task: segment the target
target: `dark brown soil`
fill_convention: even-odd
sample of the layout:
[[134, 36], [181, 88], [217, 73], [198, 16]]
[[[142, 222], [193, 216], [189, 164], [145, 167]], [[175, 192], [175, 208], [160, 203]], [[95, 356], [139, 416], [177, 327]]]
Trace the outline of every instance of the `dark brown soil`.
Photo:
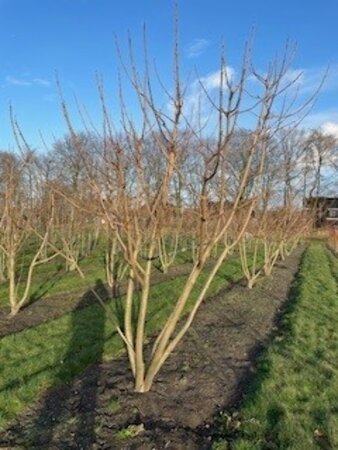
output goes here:
[[32, 408], [11, 424], [8, 430], [0, 436], [0, 447], [52, 450], [83, 449], [166, 449], [179, 450], [210, 449], [213, 432], [213, 424], [220, 411], [230, 409], [240, 399], [255, 371], [254, 365], [257, 354], [268, 342], [276, 328], [277, 320], [288, 299], [290, 286], [297, 270], [303, 249], [299, 247], [287, 260], [276, 267], [271, 278], [262, 280], [256, 288], [249, 290], [242, 286], [236, 286], [230, 291], [223, 291], [205, 301], [199, 311], [193, 326], [175, 353], [170, 357], [160, 373], [150, 394], [133, 394], [133, 383], [125, 356], [110, 362], [98, 363], [90, 367], [71, 384], [48, 390]]
[[[10, 334], [16, 333], [28, 328], [34, 327], [51, 320], [54, 320], [65, 314], [85, 307], [98, 301], [89, 289], [84, 296], [85, 291], [73, 290], [71, 292], [42, 298], [34, 302], [29, 304], [18, 313], [14, 318], [9, 316], [9, 307], [0, 307], [0, 338]], [[178, 276], [182, 276], [188, 274], [191, 269], [191, 264], [185, 264], [180, 266], [174, 267], [167, 273], [156, 272], [152, 278], [152, 284], [168, 281]], [[108, 286], [100, 282], [101, 288], [99, 293], [103, 301], [107, 301], [113, 294]], [[124, 283], [119, 289], [118, 295], [122, 295], [126, 292]]]

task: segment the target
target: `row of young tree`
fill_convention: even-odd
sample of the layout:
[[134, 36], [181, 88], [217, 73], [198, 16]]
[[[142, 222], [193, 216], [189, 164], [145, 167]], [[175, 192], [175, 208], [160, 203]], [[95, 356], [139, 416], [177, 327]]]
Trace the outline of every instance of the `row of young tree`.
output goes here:
[[[131, 50], [129, 63], [121, 59], [123, 72], [133, 89], [139, 108], [137, 121], [132, 119], [126, 106], [121, 82], [119, 93], [121, 113], [117, 121], [111, 118], [102, 83], [97, 82], [102, 112], [102, 131], [84, 121], [85, 133], [76, 130], [65, 101], [61, 98], [61, 104], [68, 131], [67, 137], [56, 142], [48, 152], [40, 155], [30, 149], [14, 117], [12, 123], [18, 146], [18, 153], [0, 153], [0, 278], [7, 282], [11, 313], [14, 317], [29, 300], [35, 268], [56, 258], [63, 258], [66, 268], [86, 278], [81, 266], [81, 257], [97, 253], [98, 245], [103, 247], [107, 282], [112, 287], [125, 280], [124, 321], [116, 327], [125, 344], [137, 392], [147, 392], [164, 363], [186, 334], [215, 276], [227, 257], [237, 249], [250, 289], [262, 273], [269, 275], [278, 258], [283, 258], [293, 249], [312, 226], [312, 213], [302, 207], [303, 198], [321, 193], [322, 173], [335, 149], [335, 139], [318, 131], [306, 132], [299, 130], [299, 117], [305, 113], [312, 99], [297, 106], [297, 78], [289, 79], [290, 60], [287, 53], [282, 60], [272, 62], [264, 73], [255, 70], [246, 51], [240, 72], [235, 75], [228, 68], [222, 53], [217, 74], [217, 88], [212, 91], [199, 78], [197, 98], [187, 100], [187, 90], [181, 81], [178, 48], [175, 44], [172, 89], [163, 88], [161, 96], [155, 95], [154, 76], [146, 57], [142, 75], [138, 72]], [[180, 251], [191, 255], [190, 271], [171, 311], [146, 359], [144, 352], [148, 306], [151, 292], [151, 279], [154, 268], [160, 266], [164, 273], [174, 264]], [[200, 290], [191, 309], [186, 308], [194, 288]], [[202, 283], [198, 282], [207, 267], [209, 273]]]

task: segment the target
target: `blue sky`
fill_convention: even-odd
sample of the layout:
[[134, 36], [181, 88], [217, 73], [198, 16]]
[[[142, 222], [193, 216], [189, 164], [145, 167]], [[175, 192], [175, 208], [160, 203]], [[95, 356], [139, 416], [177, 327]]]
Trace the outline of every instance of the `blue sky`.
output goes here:
[[[65, 129], [60, 111], [55, 83], [55, 71], [58, 72], [65, 95], [69, 100], [75, 94], [95, 118], [99, 114], [95, 86], [95, 72], [99, 71], [104, 77], [109, 100], [113, 113], [116, 108], [115, 96], [117, 59], [114, 48], [114, 32], [118, 37], [124, 49], [129, 29], [137, 46], [142, 34], [142, 24], [147, 24], [151, 56], [155, 61], [164, 81], [169, 85], [173, 39], [172, 0], [0, 0], [0, 119], [2, 125], [0, 131], [0, 148], [6, 149], [14, 145], [9, 120], [8, 107], [12, 104], [27, 139], [33, 146], [40, 147], [39, 130], [48, 142], [64, 133]], [[254, 50], [254, 60], [257, 67], [263, 70], [268, 60], [275, 56], [276, 51], [281, 50], [287, 38], [297, 43], [297, 53], [293, 65], [293, 70], [303, 70], [302, 84], [303, 92], [310, 92], [318, 83], [327, 66], [330, 65], [330, 72], [319, 99], [310, 115], [305, 122], [305, 126], [324, 126], [338, 133], [338, 2], [334, 0], [282, 0], [238, 0], [234, 2], [223, 0], [180, 0], [180, 37], [182, 65], [184, 73], [197, 66], [199, 75], [206, 79], [217, 70], [220, 37], [224, 40], [228, 59], [227, 64], [236, 70], [240, 62], [244, 41], [255, 27]]]

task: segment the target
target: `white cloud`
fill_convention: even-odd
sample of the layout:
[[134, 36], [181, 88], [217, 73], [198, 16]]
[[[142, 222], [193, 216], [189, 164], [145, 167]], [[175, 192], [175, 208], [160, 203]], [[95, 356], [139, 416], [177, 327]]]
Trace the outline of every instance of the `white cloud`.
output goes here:
[[[207, 121], [210, 117], [211, 105], [209, 98], [214, 98], [222, 84], [221, 70], [217, 70], [204, 76], [195, 79], [188, 88], [184, 104], [184, 112], [185, 116], [192, 120], [197, 118], [203, 122]], [[223, 87], [225, 91], [227, 88], [225, 80], [225, 75], [231, 81], [235, 75], [235, 72], [233, 68], [228, 65], [224, 70]]]
[[[221, 74], [222, 76], [221, 70], [217, 70], [217, 71], [211, 73], [204, 77], [202, 77], [197, 80], [195, 80], [195, 83], [198, 83], [199, 87], [209, 91], [215, 89], [217, 89], [221, 87], [222, 79]], [[223, 71], [223, 83], [224, 87], [226, 86], [225, 81], [227, 77], [230, 80], [232, 80], [234, 76], [235, 72], [233, 68], [228, 66]]]
[[200, 56], [209, 47], [210, 43], [208, 40], [201, 38], [197, 38], [199, 39], [195, 39], [187, 46], [186, 51], [188, 58], [194, 58]]
[[40, 78], [17, 78], [9, 75], [5, 77], [5, 81], [6, 85], [14, 86], [27, 87], [33, 86], [50, 87], [50, 82], [47, 80]]
[[333, 122], [329, 121], [324, 123], [323, 123], [321, 127], [322, 131], [326, 134], [332, 135], [338, 138], [338, 122]]
[[306, 116], [302, 123], [302, 127], [311, 129], [320, 128], [324, 126], [324, 124], [331, 123], [336, 124], [334, 123], [338, 123], [338, 110], [336, 109], [327, 109], [329, 110], [325, 110], [310, 114]]

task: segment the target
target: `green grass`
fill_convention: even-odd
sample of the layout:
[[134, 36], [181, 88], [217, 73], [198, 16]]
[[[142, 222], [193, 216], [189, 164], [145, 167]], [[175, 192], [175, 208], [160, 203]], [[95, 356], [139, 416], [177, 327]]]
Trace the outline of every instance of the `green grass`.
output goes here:
[[[106, 360], [117, 356], [123, 348], [122, 344], [104, 310], [100, 305], [96, 304], [65, 315], [58, 319], [4, 338], [0, 339], [0, 430], [12, 419], [40, 395], [43, 390], [51, 386], [69, 381], [91, 363], [101, 359]], [[164, 322], [169, 313], [186, 278], [184, 275], [173, 280], [161, 283], [152, 287], [147, 326], [148, 335], [154, 333]], [[237, 258], [233, 257], [224, 264], [210, 287], [209, 294], [215, 293], [223, 286], [242, 277], [240, 264]], [[118, 315], [120, 308], [123, 304], [123, 299], [112, 299], [108, 304], [113, 314]], [[190, 307], [197, 295], [198, 289], [207, 275], [207, 269], [202, 275], [191, 297]]]
[[[65, 262], [63, 258], [58, 257], [47, 263], [36, 267], [33, 276], [33, 280], [30, 292], [31, 301], [39, 300], [42, 297], [57, 295], [75, 291], [85, 290], [88, 283], [93, 285], [96, 279], [104, 279], [105, 274], [104, 251], [105, 253], [104, 243], [101, 242], [95, 249], [91, 255], [80, 259], [79, 265], [86, 276], [86, 282], [82, 280], [76, 271], [68, 272], [65, 269]], [[27, 275], [28, 266], [35, 248], [34, 246], [28, 246], [25, 252], [19, 257], [18, 272], [18, 277], [24, 280]], [[0, 287], [0, 307], [8, 304], [8, 283], [3, 283]], [[186, 252], [178, 252], [174, 264], [176, 266], [189, 262], [190, 251]], [[19, 295], [23, 294], [25, 287], [25, 282], [19, 283]]]
[[259, 360], [257, 377], [245, 398], [240, 414], [240, 424], [234, 429], [231, 418], [223, 417], [221, 430], [224, 438], [213, 445], [215, 449], [257, 450], [262, 449], [287, 449], [300, 450], [323, 449], [338, 449], [338, 265], [338, 261], [325, 247], [324, 243], [317, 242], [310, 245], [304, 257], [299, 275], [293, 290], [294, 298], [282, 322], [281, 333], [276, 337], [267, 351]]
[[[38, 266], [34, 272], [33, 276], [33, 280], [30, 292], [31, 301], [37, 300], [43, 296], [50, 296], [69, 292], [69, 291], [85, 289], [86, 283], [80, 277], [76, 271], [66, 273], [64, 261], [60, 258], [51, 261], [47, 264]], [[85, 258], [80, 262], [80, 266], [85, 273], [89, 283], [93, 283], [96, 279], [104, 277], [104, 266], [103, 257], [97, 254], [90, 257]], [[5, 283], [0, 286], [0, 306], [8, 305], [8, 283]], [[26, 275], [26, 267], [19, 271], [19, 275], [24, 279]], [[23, 293], [25, 286], [24, 282], [19, 284], [19, 295]]]

